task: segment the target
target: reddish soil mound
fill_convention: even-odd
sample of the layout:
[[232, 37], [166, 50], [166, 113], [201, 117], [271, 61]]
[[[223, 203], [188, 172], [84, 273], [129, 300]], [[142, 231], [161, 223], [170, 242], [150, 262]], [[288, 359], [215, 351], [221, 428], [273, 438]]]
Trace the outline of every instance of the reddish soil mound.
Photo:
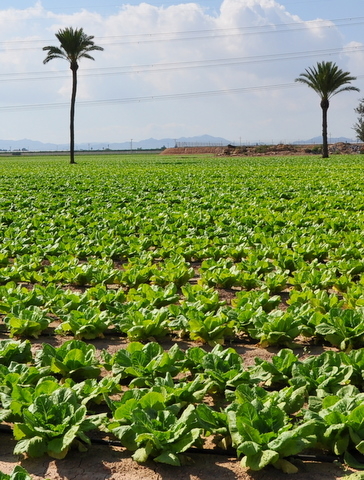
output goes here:
[[[232, 146], [232, 145], [216, 147], [179, 147], [166, 149], [160, 154], [167, 155], [192, 155], [207, 154], [231, 156], [272, 156], [277, 155], [281, 156], [296, 155], [304, 155], [321, 154], [321, 145], [301, 145], [279, 144], [277, 145], [266, 145], [244, 146]], [[364, 149], [362, 144], [353, 144], [341, 142], [329, 145], [329, 154], [347, 154], [364, 153]]]
[[164, 150], [161, 154], [166, 155], [172, 155], [177, 154], [175, 155], [192, 154], [210, 154], [220, 155], [224, 154], [228, 147], [221, 146], [219, 147], [211, 147], [205, 146], [207, 147], [184, 147], [168, 148]]

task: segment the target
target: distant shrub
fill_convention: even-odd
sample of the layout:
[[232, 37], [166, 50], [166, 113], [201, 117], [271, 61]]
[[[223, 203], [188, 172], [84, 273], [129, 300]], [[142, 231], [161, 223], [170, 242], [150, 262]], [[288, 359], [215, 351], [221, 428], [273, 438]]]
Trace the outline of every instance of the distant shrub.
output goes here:
[[320, 155], [322, 152], [322, 147], [318, 145], [315, 147], [311, 148], [311, 153], [313, 153], [315, 155]]
[[266, 145], [260, 145], [255, 147], [255, 153], [261, 153], [263, 154], [267, 152], [268, 150], [268, 146]]

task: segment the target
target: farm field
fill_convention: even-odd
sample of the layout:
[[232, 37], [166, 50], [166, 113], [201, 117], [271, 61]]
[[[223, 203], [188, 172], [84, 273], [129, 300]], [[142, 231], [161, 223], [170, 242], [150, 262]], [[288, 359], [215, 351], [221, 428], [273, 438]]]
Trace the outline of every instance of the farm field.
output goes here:
[[181, 479], [204, 480], [217, 475], [223, 480], [275, 480], [297, 469], [296, 480], [345, 478], [364, 463], [364, 155], [337, 155], [325, 160], [314, 156], [261, 158], [136, 155], [77, 156], [77, 165], [69, 165], [66, 157], [0, 158], [0, 471], [9, 474], [18, 463], [27, 469], [34, 479]]

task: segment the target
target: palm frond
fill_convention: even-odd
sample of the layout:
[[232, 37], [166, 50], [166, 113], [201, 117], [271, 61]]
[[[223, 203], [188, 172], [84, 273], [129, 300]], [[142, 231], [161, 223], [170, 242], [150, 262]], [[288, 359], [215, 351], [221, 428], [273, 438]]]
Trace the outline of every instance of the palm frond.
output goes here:
[[89, 36], [84, 32], [82, 28], [74, 29], [71, 26], [58, 31], [55, 35], [60, 43], [59, 47], [52, 46], [44, 47], [42, 49], [49, 52], [44, 62], [45, 63], [55, 58], [60, 58], [68, 60], [71, 65], [76, 65], [79, 59], [84, 58], [95, 60], [88, 52], [95, 51], [102, 51], [103, 47], [95, 45], [93, 40], [95, 36]]
[[324, 62], [318, 62], [316, 66], [307, 68], [304, 73], [301, 73], [299, 77], [294, 80], [296, 81], [305, 84], [314, 90], [320, 96], [322, 100], [328, 100], [333, 96], [343, 91], [350, 91], [348, 90], [360, 91], [357, 87], [346, 85], [357, 79], [355, 78], [357, 77], [351, 76], [349, 72], [345, 72], [338, 67], [335, 63], [322, 61]]

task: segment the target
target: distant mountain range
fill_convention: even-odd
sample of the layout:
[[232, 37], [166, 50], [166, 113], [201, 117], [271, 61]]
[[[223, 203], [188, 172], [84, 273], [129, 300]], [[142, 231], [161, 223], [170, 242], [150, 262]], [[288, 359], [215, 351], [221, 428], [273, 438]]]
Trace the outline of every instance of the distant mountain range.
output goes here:
[[[188, 137], [181, 137], [177, 139], [169, 138], [157, 139], [151, 138], [140, 141], [131, 141], [116, 143], [97, 142], [81, 143], [76, 143], [75, 149], [79, 151], [100, 150], [136, 150], [159, 149], [164, 147], [168, 148], [172, 148], [176, 146], [214, 146], [234, 144], [234, 142], [221, 137], [216, 137], [208, 135]], [[69, 144], [63, 144], [45, 143], [28, 139], [20, 140], [0, 140], [0, 150], [3, 151], [51, 151], [65, 151], [69, 150]], [[322, 143], [322, 137], [318, 136], [307, 140], [296, 141], [292, 144], [318, 144]], [[353, 143], [355, 140], [343, 137], [329, 139], [330, 143], [345, 142]], [[254, 141], [249, 144], [255, 144]]]
[[[352, 139], [353, 138], [341, 137], [331, 137], [333, 138], [328, 138], [329, 143], [333, 143], [332, 144], [341, 142], [344, 143], [356, 143], [356, 140]], [[322, 142], [322, 136], [318, 136], [307, 140], [296, 141], [292, 143], [294, 144], [321, 144]]]
[[[181, 145], [205, 146], [206, 145], [228, 145], [232, 141], [219, 137], [215, 137], [207, 135], [192, 137], [182, 137], [177, 139], [169, 138], [157, 139], [151, 138], [140, 141], [131, 141], [116, 143], [99, 142], [79, 143], [74, 144], [77, 151], [94, 150], [118, 150], [159, 149], [164, 147], [169, 148]], [[28, 139], [20, 140], [0, 140], [0, 150], [5, 151], [17, 151], [21, 150], [28, 151], [65, 151], [69, 150], [69, 144], [63, 144], [45, 143]]]

